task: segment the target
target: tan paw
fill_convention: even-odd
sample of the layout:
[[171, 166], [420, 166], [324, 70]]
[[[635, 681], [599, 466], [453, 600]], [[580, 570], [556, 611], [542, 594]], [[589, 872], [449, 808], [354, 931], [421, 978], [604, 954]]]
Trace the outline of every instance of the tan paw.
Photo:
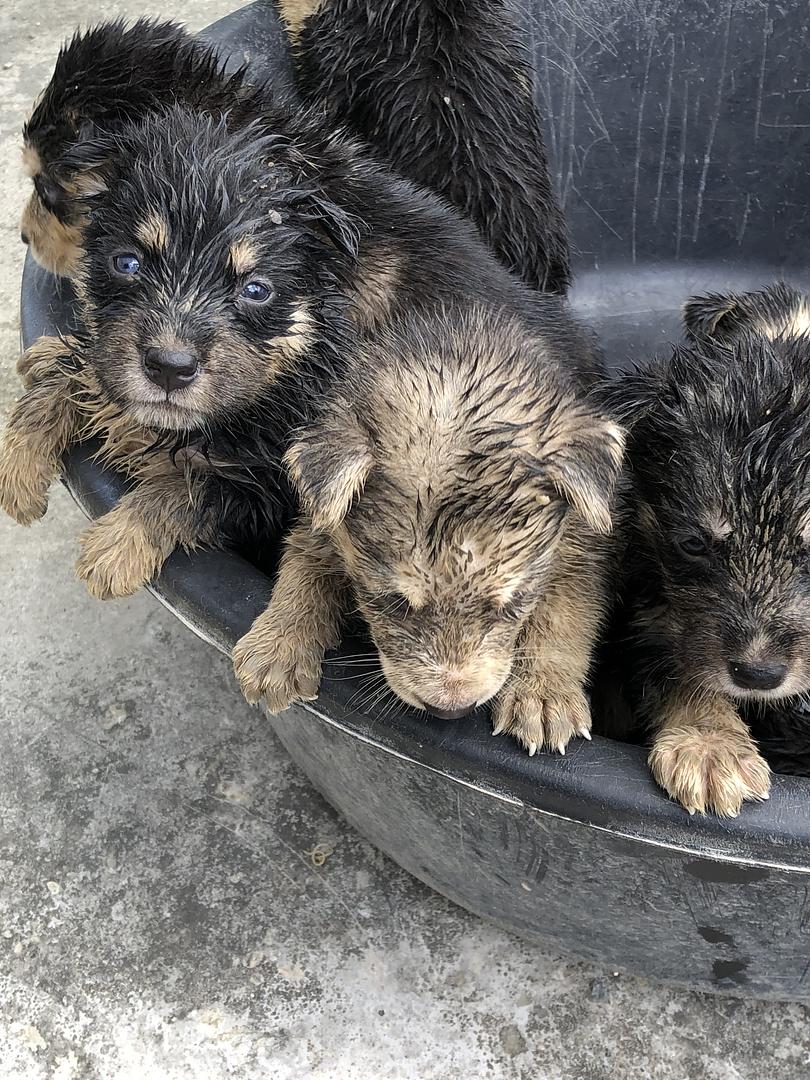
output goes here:
[[649, 763], [656, 781], [690, 813], [712, 811], [720, 816], [733, 817], [738, 815], [744, 801], [768, 799], [770, 786], [770, 769], [747, 734], [726, 728], [706, 731], [690, 727], [669, 727], [656, 738], [649, 756]]
[[294, 702], [314, 700], [317, 696], [322, 676], [323, 649], [319, 644], [303, 640], [291, 626], [269, 620], [266, 616], [260, 616], [249, 632], [237, 642], [233, 652], [234, 670], [244, 695], [249, 702], [255, 704], [264, 696], [269, 711], [274, 714], [282, 712]]
[[52, 376], [59, 370], [60, 366], [71, 360], [72, 354], [68, 345], [59, 338], [51, 337], [40, 337], [17, 359], [16, 370], [26, 389], [30, 389], [45, 378]]
[[153, 545], [142, 525], [124, 513], [114, 510], [99, 519], [80, 536], [81, 553], [76, 564], [76, 575], [85, 582], [90, 592], [95, 598], [104, 600], [130, 596], [156, 576], [165, 560], [165, 554]]
[[591, 718], [589, 704], [581, 686], [577, 683], [563, 684], [552, 684], [541, 679], [533, 680], [524, 676], [510, 680], [493, 709], [493, 735], [504, 733], [514, 736], [533, 756], [539, 748], [546, 747], [564, 754], [568, 742], [577, 735], [590, 739]]
[[26, 455], [15, 454], [8, 450], [0, 451], [0, 508], [21, 525], [27, 526], [43, 517], [46, 512], [48, 504], [48, 490], [53, 476], [49, 463], [35, 461]]

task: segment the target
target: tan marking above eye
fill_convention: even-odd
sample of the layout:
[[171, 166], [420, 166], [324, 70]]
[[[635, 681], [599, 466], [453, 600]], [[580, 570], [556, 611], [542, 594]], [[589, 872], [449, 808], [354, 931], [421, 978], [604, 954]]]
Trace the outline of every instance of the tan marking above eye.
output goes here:
[[229, 250], [229, 262], [234, 273], [238, 276], [246, 275], [254, 269], [258, 261], [258, 251], [251, 237], [246, 236], [238, 239], [231, 244]]
[[158, 214], [151, 214], [138, 224], [135, 231], [137, 239], [147, 248], [157, 252], [165, 251], [168, 244], [169, 231], [167, 222]]

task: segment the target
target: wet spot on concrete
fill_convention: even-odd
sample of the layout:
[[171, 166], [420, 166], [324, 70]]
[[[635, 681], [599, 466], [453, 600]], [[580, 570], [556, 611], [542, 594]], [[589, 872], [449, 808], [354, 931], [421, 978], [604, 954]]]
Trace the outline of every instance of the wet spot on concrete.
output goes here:
[[499, 1040], [504, 1053], [511, 1057], [515, 1057], [522, 1053], [526, 1050], [527, 1045], [524, 1037], [516, 1025], [510, 1024], [501, 1028], [499, 1034]]
[[699, 859], [689, 862], [686, 867], [686, 872], [699, 880], [712, 883], [747, 884], [767, 879], [770, 872], [767, 868], [734, 863]]
[[712, 979], [720, 987], [740, 986], [748, 982], [746, 971], [748, 964], [748, 958], [743, 958], [732, 960], [718, 959], [714, 961], [712, 968]]
[[726, 945], [733, 947], [735, 943], [732, 936], [719, 929], [708, 926], [698, 926], [698, 930], [700, 934], [708, 943]]

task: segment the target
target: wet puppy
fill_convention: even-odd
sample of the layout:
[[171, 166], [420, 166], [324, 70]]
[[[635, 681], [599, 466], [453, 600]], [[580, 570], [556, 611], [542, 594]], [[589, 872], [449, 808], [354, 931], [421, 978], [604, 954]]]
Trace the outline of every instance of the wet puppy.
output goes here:
[[356, 256], [357, 233], [345, 214], [301, 177], [295, 152], [257, 125], [230, 132], [226, 123], [176, 108], [99, 143], [86, 144], [70, 167], [91, 170], [100, 189], [89, 205], [77, 285], [83, 329], [74, 341], [41, 340], [23, 357], [22, 372], [29, 388], [11, 416], [0, 461], [0, 503], [24, 524], [44, 513], [48, 488], [68, 443], [90, 435], [102, 438], [101, 456], [137, 481], [134, 488], [84, 534], [78, 572], [97, 597], [125, 596], [153, 577], [175, 546], [240, 547], [259, 536], [266, 540], [282, 526], [291, 501], [279, 464], [290, 428], [302, 422], [325, 380], [337, 367], [348, 326], [335, 282]]
[[300, 90], [305, 98], [320, 105], [333, 120], [365, 138], [383, 158], [405, 176], [439, 193], [476, 224], [503, 263], [532, 287], [562, 293], [570, 283], [568, 242], [564, 222], [550, 179], [540, 117], [533, 92], [533, 71], [514, 12], [506, 0], [391, 0], [380, 8], [360, 0], [278, 0], [279, 11], [293, 38]]
[[621, 464], [623, 435], [615, 423], [586, 400], [591, 365], [584, 337], [555, 297], [538, 297], [532, 306], [510, 315], [481, 304], [453, 304], [405, 313], [356, 348], [339, 387], [329, 394], [322, 416], [292, 445], [285, 458], [306, 513], [288, 538], [271, 604], [234, 650], [236, 674], [249, 701], [265, 696], [272, 712], [317, 695], [325, 649], [338, 645], [343, 615], [357, 607], [368, 622], [389, 687], [407, 704], [450, 719], [494, 700], [494, 733], [509, 732], [532, 753], [544, 746], [563, 752], [571, 737], [589, 734], [590, 714], [585, 691], [593, 644], [605, 609], [613, 490]]
[[691, 343], [619, 383], [618, 390], [631, 431], [628, 452], [633, 488], [625, 565], [622, 627], [616, 641], [635, 713], [654, 731], [650, 762], [656, 780], [691, 812], [712, 810], [721, 815], [736, 816], [744, 800], [767, 799], [770, 772], [751, 733], [774, 705], [810, 691], [810, 376], [807, 299], [782, 285], [755, 294], [693, 298], [684, 309]]
[[78, 144], [118, 131], [158, 109], [174, 103], [206, 108], [218, 116], [225, 110], [249, 113], [252, 108], [252, 91], [247, 87], [243, 70], [228, 75], [215, 53], [176, 24], [141, 19], [128, 28], [121, 20], [101, 24], [76, 36], [60, 50], [51, 80], [39, 98], [23, 130], [23, 160], [34, 187], [21, 218], [21, 234], [39, 263], [55, 274], [71, 277], [77, 268], [81, 242], [80, 231], [86, 208], [82, 197], [93, 190], [93, 179], [86, 174], [78, 174], [64, 162], [64, 155]]

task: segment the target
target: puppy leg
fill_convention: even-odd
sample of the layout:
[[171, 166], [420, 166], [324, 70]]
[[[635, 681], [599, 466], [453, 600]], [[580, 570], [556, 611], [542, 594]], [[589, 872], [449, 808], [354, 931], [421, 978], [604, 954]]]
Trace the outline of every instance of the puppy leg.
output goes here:
[[544, 746], [564, 754], [567, 743], [577, 735], [590, 739], [591, 713], [585, 690], [595, 642], [605, 609], [605, 561], [602, 550], [603, 542], [594, 539], [594, 551], [583, 557], [575, 547], [560, 553], [560, 569], [555, 582], [528, 620], [518, 641], [516, 660], [513, 671], [493, 709], [493, 734], [508, 733], [517, 739], [531, 755]]
[[204, 497], [205, 477], [174, 466], [167, 456], [161, 455], [140, 470], [138, 483], [115, 507], [92, 524], [80, 537], [81, 553], [76, 565], [77, 576], [85, 581], [91, 594], [99, 599], [113, 599], [131, 595], [155, 577], [172, 551], [179, 545], [191, 551], [198, 542], [199, 507]]
[[235, 672], [246, 699], [255, 704], [264, 696], [269, 710], [278, 714], [295, 701], [313, 700], [317, 695], [322, 675], [322, 662], [326, 650], [339, 644], [341, 623], [347, 600], [347, 585], [337, 565], [328, 540], [311, 533], [308, 523], [303, 521], [294, 527], [287, 539], [278, 574], [269, 606], [255, 621], [249, 632], [237, 643], [233, 655]]
[[656, 781], [691, 813], [712, 811], [721, 816], [736, 817], [744, 801], [768, 799], [770, 786], [770, 769], [759, 753], [746, 724], [742, 721], [732, 703], [720, 695], [690, 695], [681, 690], [664, 697], [657, 721], [657, 731], [649, 757], [649, 763]]
[[40, 338], [23, 356], [17, 366], [29, 387], [13, 408], [0, 447], [0, 507], [20, 524], [29, 525], [43, 516], [47, 508], [47, 491], [59, 474], [62, 455], [78, 435], [80, 427], [80, 413], [72, 392], [72, 358], [69, 346], [57, 338]]

